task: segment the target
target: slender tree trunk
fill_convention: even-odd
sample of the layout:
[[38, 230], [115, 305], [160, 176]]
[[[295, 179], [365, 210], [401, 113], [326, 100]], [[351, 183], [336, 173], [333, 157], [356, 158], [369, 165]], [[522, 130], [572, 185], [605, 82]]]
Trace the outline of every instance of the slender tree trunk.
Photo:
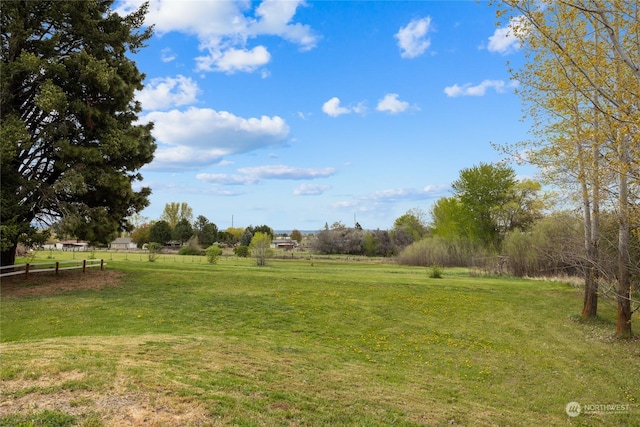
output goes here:
[[593, 263], [594, 259], [597, 258], [597, 248], [590, 244], [587, 250], [588, 254], [588, 264], [585, 273], [585, 287], [583, 308], [582, 315], [583, 318], [594, 318], [597, 316], [598, 300], [598, 274], [597, 267]]
[[583, 177], [582, 184], [584, 219], [584, 242], [586, 257], [586, 264], [584, 268], [584, 277], [585, 281], [584, 298], [582, 314], [582, 318], [593, 318], [597, 316], [598, 291], [597, 272], [597, 260], [598, 254], [597, 243], [594, 238], [597, 231], [595, 224], [595, 219], [592, 213], [592, 208], [595, 214], [596, 210], [589, 197], [588, 185]]
[[628, 154], [627, 152], [626, 135], [621, 135], [619, 145], [619, 155], [621, 161], [619, 175], [619, 201], [618, 199], [619, 221], [618, 258], [617, 314], [616, 336], [629, 336], [632, 334], [631, 323], [632, 318], [631, 301], [631, 284], [630, 275], [629, 240], [630, 236], [629, 223], [629, 218], [627, 165]]

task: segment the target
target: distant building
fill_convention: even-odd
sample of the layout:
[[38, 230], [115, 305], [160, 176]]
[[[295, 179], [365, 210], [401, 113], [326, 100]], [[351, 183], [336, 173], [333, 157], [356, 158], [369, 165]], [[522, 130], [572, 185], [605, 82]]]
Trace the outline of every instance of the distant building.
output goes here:
[[118, 250], [130, 250], [137, 249], [137, 244], [133, 242], [130, 237], [121, 237], [117, 238], [109, 244], [109, 249]]
[[287, 238], [278, 238], [274, 240], [273, 240], [271, 244], [271, 247], [280, 249], [291, 250], [297, 247], [298, 243], [297, 241]]
[[56, 248], [65, 251], [77, 251], [81, 252], [89, 250], [89, 243], [85, 241], [71, 240], [67, 240], [56, 243]]

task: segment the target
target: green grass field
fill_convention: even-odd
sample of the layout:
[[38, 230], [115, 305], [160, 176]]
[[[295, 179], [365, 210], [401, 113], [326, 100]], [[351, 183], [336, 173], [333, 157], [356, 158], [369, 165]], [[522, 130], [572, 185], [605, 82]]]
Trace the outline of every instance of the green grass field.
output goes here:
[[[95, 254], [108, 262], [105, 271], [69, 272], [4, 279], [1, 306], [0, 425], [161, 426], [207, 426], [211, 425], [276, 426], [398, 425], [403, 426], [640, 426], [640, 340], [614, 340], [615, 307], [602, 301], [598, 321], [580, 322], [581, 290], [563, 283], [469, 276], [465, 270], [444, 270], [442, 279], [429, 278], [430, 270], [378, 262], [306, 259], [274, 260], [267, 267], [257, 268], [250, 259], [223, 257], [217, 265], [208, 265], [199, 257], [167, 257], [151, 264], [135, 254]], [[582, 414], [570, 418], [564, 409], [569, 402], [581, 403]], [[85, 282], [94, 285], [68, 289]], [[55, 252], [55, 257], [72, 257]]]

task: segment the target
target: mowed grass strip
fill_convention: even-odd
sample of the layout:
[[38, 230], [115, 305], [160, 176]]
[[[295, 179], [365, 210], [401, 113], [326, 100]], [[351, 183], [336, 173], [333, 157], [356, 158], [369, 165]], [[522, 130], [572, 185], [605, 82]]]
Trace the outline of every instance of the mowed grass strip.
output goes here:
[[[468, 276], [465, 270], [445, 270], [443, 279], [430, 279], [428, 269], [380, 263], [309, 260], [271, 261], [269, 267], [259, 268], [250, 260], [223, 258], [216, 266], [197, 262], [142, 262], [120, 259], [110, 260], [107, 270], [120, 272], [112, 286], [12, 296], [3, 294], [1, 316], [2, 351], [0, 420], [15, 420], [16, 414], [57, 414], [80, 425], [408, 425], [570, 425], [599, 426], [640, 425], [640, 343], [633, 340], [612, 340], [616, 308], [602, 302], [599, 320], [585, 323], [576, 319], [582, 303], [580, 290], [562, 283]], [[587, 405], [625, 405], [626, 410], [593, 412], [569, 418], [564, 407], [572, 401]], [[44, 289], [57, 279], [34, 277], [23, 285]]]

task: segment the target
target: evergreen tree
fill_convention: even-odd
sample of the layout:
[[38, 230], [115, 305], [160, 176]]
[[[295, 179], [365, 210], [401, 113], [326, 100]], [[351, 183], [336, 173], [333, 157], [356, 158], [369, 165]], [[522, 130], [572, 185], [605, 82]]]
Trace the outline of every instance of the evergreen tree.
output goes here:
[[147, 5], [125, 17], [111, 11], [112, 0], [76, 1], [23, 1], [5, 0], [0, 10], [0, 175], [1, 194], [0, 221], [2, 234], [1, 265], [13, 265], [19, 235], [30, 231], [33, 223], [49, 224], [63, 217], [75, 225], [76, 238], [105, 243], [117, 229], [130, 229], [127, 218], [147, 207], [150, 189], [132, 190], [132, 183], [143, 179], [137, 171], [152, 160], [155, 144], [151, 133], [152, 124], [136, 125], [137, 115], [141, 110], [139, 103], [134, 102], [134, 91], [142, 89], [143, 77], [131, 57], [151, 35], [150, 29], [141, 30]]

